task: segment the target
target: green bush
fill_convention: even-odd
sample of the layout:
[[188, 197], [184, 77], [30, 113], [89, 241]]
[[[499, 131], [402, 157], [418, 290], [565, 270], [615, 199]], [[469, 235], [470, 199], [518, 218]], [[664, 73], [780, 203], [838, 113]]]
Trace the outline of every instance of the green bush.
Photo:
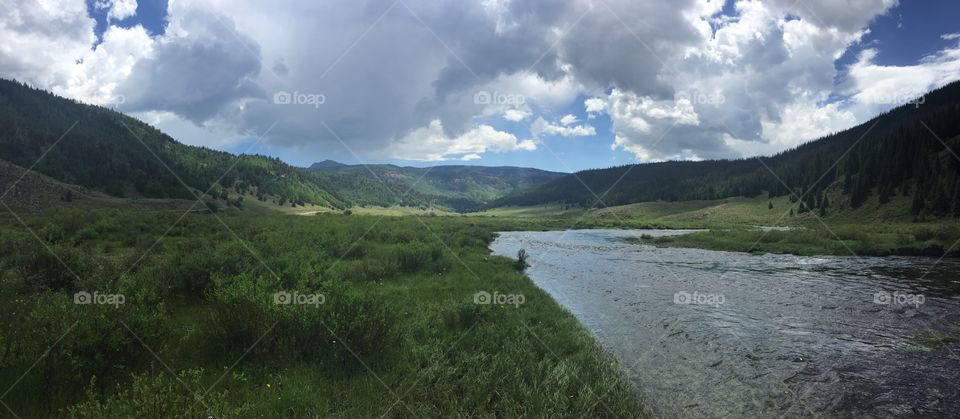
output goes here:
[[153, 358], [146, 346], [155, 351], [159, 351], [169, 332], [169, 323], [165, 322], [166, 312], [163, 305], [143, 305], [128, 299], [118, 306], [98, 304], [75, 304], [73, 295], [57, 292], [46, 292], [38, 295], [35, 300], [22, 307], [27, 310], [3, 331], [6, 335], [2, 340], [7, 342], [5, 362], [11, 365], [29, 365], [49, 349], [49, 353], [32, 371], [29, 380], [39, 380], [44, 387], [60, 385], [68, 386], [82, 382], [91, 376], [112, 377]]
[[399, 271], [399, 267], [396, 259], [389, 257], [373, 257], [361, 260], [342, 260], [330, 270], [330, 277], [348, 281], [372, 281], [389, 279], [395, 276]]
[[80, 249], [70, 245], [58, 244], [46, 246], [31, 238], [23, 238], [20, 242], [16, 251], [9, 254], [12, 266], [19, 270], [28, 284], [38, 290], [71, 290], [75, 288], [78, 277], [82, 278], [91, 275], [94, 269], [93, 261], [90, 256]]
[[299, 295], [321, 295], [320, 304], [278, 304], [275, 299], [277, 291], [274, 281], [242, 275], [231, 279], [218, 279], [218, 285], [209, 296], [214, 309], [205, 327], [207, 341], [213, 346], [229, 353], [241, 353], [247, 351], [253, 356], [300, 359], [336, 365], [357, 365], [357, 356], [367, 365], [383, 358], [399, 341], [399, 334], [396, 329], [397, 320], [386, 306], [371, 296], [358, 292], [348, 285], [328, 280], [322, 288], [296, 291]]
[[73, 418], [121, 418], [202, 417], [229, 418], [245, 417], [250, 409], [249, 403], [235, 405], [228, 402], [228, 391], [212, 391], [203, 395], [206, 388], [201, 381], [203, 374], [203, 369], [191, 369], [179, 373], [175, 379], [166, 372], [153, 376], [146, 373], [133, 375], [129, 386], [116, 386], [115, 392], [104, 398], [98, 392], [95, 379], [91, 381], [87, 394], [87, 400], [68, 409], [69, 416]]
[[400, 245], [396, 252], [396, 258], [401, 272], [408, 273], [415, 272], [429, 263], [439, 258], [439, 252], [434, 253], [434, 250], [420, 242], [407, 243], [409, 244]]

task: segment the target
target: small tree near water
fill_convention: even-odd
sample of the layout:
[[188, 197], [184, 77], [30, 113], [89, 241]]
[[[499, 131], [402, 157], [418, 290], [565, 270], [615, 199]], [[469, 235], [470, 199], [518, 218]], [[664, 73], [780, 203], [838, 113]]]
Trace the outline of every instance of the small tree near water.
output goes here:
[[529, 255], [525, 249], [520, 249], [517, 254], [517, 260], [515, 264], [515, 268], [521, 271], [525, 269], [525, 268], [529, 266], [527, 262]]

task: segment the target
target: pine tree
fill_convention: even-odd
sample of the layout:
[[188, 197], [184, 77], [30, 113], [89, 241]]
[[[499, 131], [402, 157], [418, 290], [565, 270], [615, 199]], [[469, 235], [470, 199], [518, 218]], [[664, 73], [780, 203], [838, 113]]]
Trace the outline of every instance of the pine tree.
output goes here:
[[892, 194], [892, 187], [888, 185], [884, 185], [880, 187], [878, 198], [880, 204], [885, 204], [889, 202]]
[[911, 214], [915, 216], [920, 215], [923, 210], [924, 210], [925, 206], [925, 200], [924, 200], [922, 188], [918, 187], [915, 193], [914, 192], [914, 197], [911, 209]]

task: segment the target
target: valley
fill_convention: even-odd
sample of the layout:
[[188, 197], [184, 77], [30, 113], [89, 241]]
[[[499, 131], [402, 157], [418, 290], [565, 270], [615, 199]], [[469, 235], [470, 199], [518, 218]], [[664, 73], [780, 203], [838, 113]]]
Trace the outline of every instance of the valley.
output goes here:
[[[689, 265], [704, 258], [781, 276], [800, 288], [836, 279], [836, 273], [816, 271], [787, 274], [766, 265], [818, 256], [829, 257], [838, 273], [868, 256], [904, 255], [905, 259], [868, 259], [890, 275], [883, 287], [925, 288], [914, 279], [926, 264], [948, 260], [934, 275], [938, 292], [931, 302], [946, 323], [929, 334], [898, 332], [892, 340], [863, 340], [876, 347], [897, 346], [915, 362], [935, 362], [951, 368], [957, 361], [945, 354], [957, 342], [950, 306], [957, 291], [945, 270], [955, 263], [960, 227], [948, 196], [960, 165], [928, 139], [913, 148], [915, 164], [896, 176], [875, 178], [870, 153], [886, 153], [887, 135], [913, 123], [910, 109], [881, 116], [873, 138], [853, 142], [863, 126], [774, 157], [740, 161], [655, 163], [567, 174], [518, 167], [350, 165], [327, 161], [302, 169], [267, 156], [232, 154], [184, 145], [139, 121], [107, 109], [79, 104], [8, 81], [1, 82], [0, 188], [5, 209], [0, 220], [0, 295], [5, 323], [0, 333], [0, 377], [15, 384], [1, 400], [20, 415], [89, 417], [164, 416], [266, 417], [283, 410], [290, 416], [520, 416], [527, 415], [645, 417], [697, 411], [708, 416], [784, 414], [829, 406], [848, 412], [943, 411], [910, 405], [871, 405], [834, 398], [819, 380], [845, 371], [819, 370], [810, 381], [791, 381], [787, 388], [816, 392], [816, 400], [803, 401], [759, 390], [787, 376], [792, 366], [767, 358], [769, 376], [733, 355], [719, 358], [720, 369], [683, 363], [680, 347], [704, 344], [708, 336], [671, 325], [665, 330], [688, 340], [667, 351], [645, 340], [619, 340], [637, 320], [656, 332], [665, 320], [640, 309], [616, 320], [598, 307], [621, 307], [619, 300], [579, 299], [596, 287], [631, 296], [631, 306], [683, 310], [635, 291], [631, 275], [612, 274], [622, 282], [552, 285], [573, 268], [549, 268], [595, 251], [612, 258], [611, 245], [624, 254], [595, 270], [638, 271], [643, 278], [664, 278], [663, 261], [736, 298], [764, 299], [740, 284], [713, 283], [711, 265]], [[636, 370], [636, 362], [671, 366], [667, 388]], [[795, 355], [843, 364], [842, 347], [829, 345]], [[533, 239], [540, 234], [555, 237], [609, 234], [618, 239], [546, 244]], [[748, 351], [762, 351], [763, 326], [756, 324], [746, 338]], [[710, 392], [703, 386], [732, 379], [729, 372], [759, 376]], [[793, 174], [819, 170], [843, 148], [839, 163], [818, 179]], [[687, 319], [695, 330], [717, 321], [713, 312]], [[113, 305], [76, 303], [76, 298], [108, 297], [123, 300]], [[934, 111], [952, 118], [958, 107], [933, 100]], [[758, 315], [734, 309], [732, 328]], [[678, 387], [701, 398], [712, 410], [675, 394]], [[737, 354], [742, 343], [718, 338], [727, 354]], [[858, 276], [862, 294], [877, 284]], [[312, 304], [277, 303], [277, 298], [304, 299]], [[960, 84], [933, 95], [953, 98]], [[823, 340], [840, 337], [818, 324]], [[776, 184], [809, 182], [810, 186], [787, 189]], [[863, 311], [876, 307], [854, 304], [848, 309]], [[736, 404], [716, 408], [729, 395]], [[603, 277], [591, 271], [575, 277]], [[897, 386], [887, 380], [868, 385]]]

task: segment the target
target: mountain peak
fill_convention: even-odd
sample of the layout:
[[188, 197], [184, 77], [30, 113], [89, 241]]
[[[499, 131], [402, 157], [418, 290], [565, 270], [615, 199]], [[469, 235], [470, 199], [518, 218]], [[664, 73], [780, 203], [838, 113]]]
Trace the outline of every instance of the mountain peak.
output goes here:
[[326, 170], [342, 168], [348, 166], [348, 165], [332, 160], [328, 159], [320, 162], [313, 163], [308, 169], [315, 170]]

